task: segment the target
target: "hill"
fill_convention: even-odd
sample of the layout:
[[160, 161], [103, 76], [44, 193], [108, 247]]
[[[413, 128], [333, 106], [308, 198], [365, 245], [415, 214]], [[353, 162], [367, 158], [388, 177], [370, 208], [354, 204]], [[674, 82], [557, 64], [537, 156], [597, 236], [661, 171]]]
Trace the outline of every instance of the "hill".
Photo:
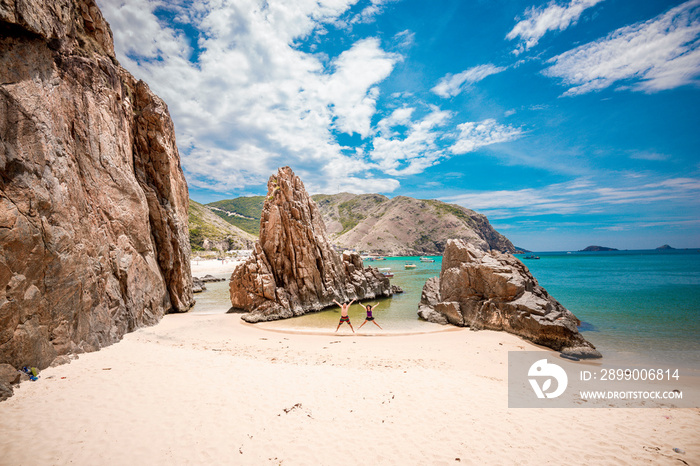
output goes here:
[[217, 249], [219, 250], [240, 249], [250, 249], [257, 238], [253, 235], [223, 220], [207, 207], [190, 199], [189, 204], [189, 218], [188, 218], [190, 237], [190, 243], [193, 251]]
[[601, 252], [614, 251], [618, 251], [618, 249], [600, 246], [593, 245], [588, 247], [578, 252]]
[[224, 200], [213, 202], [205, 205], [210, 209], [218, 216], [227, 222], [248, 233], [257, 236], [259, 232], [260, 217], [264, 202], [266, 196], [249, 196], [247, 197], [239, 197], [234, 199]]
[[513, 253], [515, 249], [511, 242], [492, 227], [485, 216], [460, 206], [435, 200], [421, 200], [403, 196], [398, 196], [390, 199], [385, 196], [377, 194], [352, 195], [347, 192], [335, 195], [316, 195], [311, 197], [316, 201], [323, 216], [329, 233], [334, 242], [340, 246], [383, 255], [420, 255], [441, 254], [449, 238], [461, 238], [482, 248]]
[[[460, 206], [435, 200], [420, 200], [404, 196], [391, 198], [378, 194], [360, 194], [341, 193], [333, 195], [318, 194], [311, 197], [318, 206], [332, 241], [340, 247], [384, 255], [420, 255], [441, 254], [449, 238], [461, 238], [482, 248], [514, 253], [516, 249], [509, 240], [495, 230], [485, 216]], [[264, 201], [264, 196], [252, 196], [214, 202], [206, 205], [217, 215], [228, 222], [252, 234], [259, 234], [260, 215]]]

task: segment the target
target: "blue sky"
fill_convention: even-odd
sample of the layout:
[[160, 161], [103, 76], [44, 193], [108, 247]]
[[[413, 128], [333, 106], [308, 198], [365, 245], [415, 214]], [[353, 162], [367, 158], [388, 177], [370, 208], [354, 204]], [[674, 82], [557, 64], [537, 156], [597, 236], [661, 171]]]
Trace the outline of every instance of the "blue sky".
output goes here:
[[267, 178], [280, 166], [291, 165], [311, 193], [368, 192], [436, 199], [456, 203], [487, 215], [493, 225], [517, 245], [533, 250], [573, 250], [596, 244], [624, 249], [653, 248], [667, 243], [675, 247], [700, 247], [700, 1], [557, 0], [548, 2], [517, 1], [405, 0], [221, 0], [199, 1], [97, 0], [113, 31], [117, 56], [123, 66], [150, 85], [169, 105], [191, 197], [203, 203], [244, 195], [264, 195]]

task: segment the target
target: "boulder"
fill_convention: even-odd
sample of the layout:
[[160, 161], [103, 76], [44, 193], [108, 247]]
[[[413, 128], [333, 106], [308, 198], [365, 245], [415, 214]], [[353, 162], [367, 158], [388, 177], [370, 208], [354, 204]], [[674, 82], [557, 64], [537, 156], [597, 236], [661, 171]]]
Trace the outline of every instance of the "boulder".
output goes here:
[[13, 389], [11, 385], [7, 383], [0, 381], [0, 402], [1, 402], [9, 398], [13, 395]]
[[443, 314], [435, 310], [434, 308], [439, 302], [439, 277], [431, 277], [426, 282], [422, 291], [418, 312], [419, 317], [427, 321], [444, 325], [449, 324], [447, 317]]
[[206, 286], [204, 282], [198, 278], [197, 277], [193, 277], [192, 284], [192, 289], [193, 293], [200, 293], [206, 290]]
[[253, 254], [232, 273], [230, 284], [230, 295], [233, 308], [249, 312], [241, 318], [249, 322], [272, 320], [296, 316], [334, 306], [333, 300], [340, 302], [356, 299], [372, 299], [391, 296], [392, 292], [390, 281], [375, 268], [369, 267], [365, 268], [359, 255], [355, 253], [345, 252], [341, 255], [334, 250], [328, 238], [324, 222], [316, 204], [308, 195], [302, 182], [289, 167], [283, 167], [268, 180], [268, 192], [261, 216], [259, 240], [254, 247]]
[[428, 280], [424, 287], [418, 314], [426, 320], [437, 321], [436, 313], [452, 324], [477, 329], [500, 330], [515, 334], [541, 345], [546, 346], [566, 354], [582, 358], [600, 358], [600, 354], [591, 343], [584, 339], [578, 331], [579, 320], [540, 286], [524, 264], [512, 255], [484, 251], [461, 240], [449, 240], [443, 258], [441, 275]]
[[200, 281], [205, 283], [214, 282], [220, 282], [226, 280], [223, 278], [218, 278], [213, 276], [213, 275], [208, 274], [202, 278], [199, 279]]
[[29, 365], [44, 369], [61, 354], [95, 350], [118, 341], [127, 331], [157, 323], [166, 312], [185, 312], [193, 305], [188, 230], [188, 191], [175, 142], [175, 131], [165, 103], [119, 65], [113, 51], [112, 34], [94, 0], [25, 0], [0, 4], [0, 201], [0, 361], [16, 367]]
[[11, 384], [15, 384], [19, 383], [21, 373], [16, 369], [12, 366], [8, 364], [0, 364], [0, 383]]

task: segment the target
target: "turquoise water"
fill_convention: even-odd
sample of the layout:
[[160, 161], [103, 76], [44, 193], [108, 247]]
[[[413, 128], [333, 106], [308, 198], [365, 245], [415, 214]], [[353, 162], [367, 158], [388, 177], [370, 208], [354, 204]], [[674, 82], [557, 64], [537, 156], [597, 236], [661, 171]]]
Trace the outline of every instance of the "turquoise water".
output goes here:
[[[436, 261], [431, 263], [420, 262], [419, 257], [389, 257], [382, 261], [365, 262], [365, 264], [381, 269], [389, 268], [394, 275], [390, 283], [400, 286], [405, 291], [390, 298], [363, 301], [363, 304], [376, 304], [373, 314], [375, 320], [382, 328], [381, 330], [370, 322], [362, 326], [361, 334], [375, 334], [429, 332], [445, 330], [445, 326], [429, 323], [419, 319], [417, 315], [418, 304], [425, 281], [429, 278], [440, 274], [441, 257], [431, 257]], [[264, 324], [267, 327], [290, 329], [298, 331], [321, 332], [335, 331], [340, 317], [340, 307], [327, 310], [298, 317]], [[356, 331], [364, 321], [366, 314], [364, 309], [359, 304], [353, 304], [348, 313], [351, 323]], [[352, 333], [347, 324], [343, 324], [337, 332], [341, 333]], [[404, 269], [407, 263], [416, 264], [416, 269]]]
[[[517, 255], [529, 269], [543, 287], [582, 321], [581, 332], [604, 353], [621, 352], [639, 355], [659, 354], [665, 352], [700, 354], [700, 251], [635, 251], [572, 253], [534, 253], [542, 259], [526, 260], [523, 255]], [[428, 278], [440, 275], [441, 257], [434, 257], [435, 263], [421, 263], [418, 257], [396, 257], [364, 264], [380, 268], [390, 268], [395, 275], [390, 281], [404, 289], [405, 293], [379, 301], [374, 314], [383, 331], [368, 323], [362, 329], [363, 333], [419, 332], [440, 330], [440, 326], [419, 320], [416, 313], [423, 285]], [[340, 316], [339, 308], [268, 324], [274, 327], [306, 331], [334, 331]], [[228, 281], [217, 284], [208, 284], [209, 291], [197, 296], [198, 303], [193, 312], [224, 312], [228, 307]], [[364, 320], [364, 310], [358, 305], [352, 305], [349, 315], [356, 330]], [[417, 264], [415, 269], [406, 270], [403, 265], [407, 262]], [[350, 332], [345, 323], [339, 332]]]
[[546, 290], [585, 323], [581, 329], [583, 335], [603, 351], [609, 350], [642, 353], [658, 351], [693, 352], [700, 351], [700, 250], [591, 252], [583, 253], [536, 253], [541, 260], [525, 260], [523, 255], [517, 255]]

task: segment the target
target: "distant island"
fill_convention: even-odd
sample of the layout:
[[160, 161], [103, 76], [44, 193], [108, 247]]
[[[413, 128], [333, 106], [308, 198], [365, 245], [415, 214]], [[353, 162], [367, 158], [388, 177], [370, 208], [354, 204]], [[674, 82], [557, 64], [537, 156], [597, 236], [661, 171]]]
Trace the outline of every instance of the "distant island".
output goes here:
[[656, 248], [658, 250], [674, 250], [676, 249], [667, 244], [665, 244], [661, 246]]
[[618, 249], [600, 246], [592, 245], [593, 246], [589, 246], [584, 249], [579, 251], [580, 252], [589, 252], [596, 251], [594, 252], [609, 251], [618, 251]]

